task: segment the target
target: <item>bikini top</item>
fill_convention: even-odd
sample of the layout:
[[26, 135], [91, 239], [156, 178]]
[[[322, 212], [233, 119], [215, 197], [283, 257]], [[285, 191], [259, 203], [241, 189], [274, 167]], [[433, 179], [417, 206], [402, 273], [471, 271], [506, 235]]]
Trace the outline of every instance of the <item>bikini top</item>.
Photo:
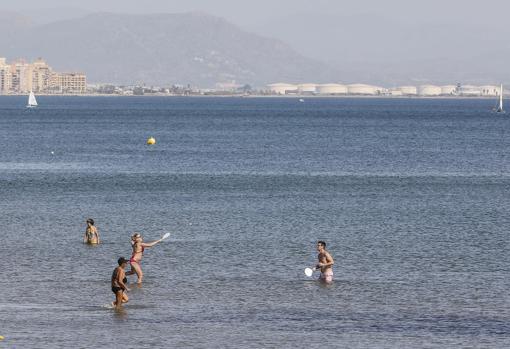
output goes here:
[[86, 233], [88, 238], [91, 239], [93, 238], [95, 234], [92, 229], [87, 228], [87, 229]]
[[141, 251], [136, 251], [136, 244], [137, 243], [133, 244], [133, 257], [136, 253], [140, 253], [141, 252], [143, 256], [144, 251], [144, 247], [142, 244], [141, 249], [142, 247]]

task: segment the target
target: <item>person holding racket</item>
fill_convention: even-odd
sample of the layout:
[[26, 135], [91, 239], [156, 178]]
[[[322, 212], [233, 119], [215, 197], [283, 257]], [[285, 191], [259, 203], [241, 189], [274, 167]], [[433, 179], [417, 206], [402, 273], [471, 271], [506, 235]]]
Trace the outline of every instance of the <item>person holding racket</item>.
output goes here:
[[326, 283], [331, 283], [333, 280], [333, 272], [332, 267], [334, 263], [333, 257], [330, 254], [326, 249], [326, 242], [322, 241], [317, 241], [318, 261], [319, 262], [316, 266], [316, 269], [320, 269], [320, 280]]
[[143, 242], [142, 236], [138, 233], [134, 233], [131, 238], [132, 249], [133, 249], [131, 258], [130, 258], [129, 262], [131, 266], [131, 270], [125, 274], [128, 275], [132, 275], [136, 273], [137, 277], [137, 284], [141, 284], [143, 279], [143, 273], [141, 267], [141, 262], [143, 255], [145, 247], [151, 247], [162, 241], [167, 238], [171, 234], [167, 233], [161, 239], [148, 243]]

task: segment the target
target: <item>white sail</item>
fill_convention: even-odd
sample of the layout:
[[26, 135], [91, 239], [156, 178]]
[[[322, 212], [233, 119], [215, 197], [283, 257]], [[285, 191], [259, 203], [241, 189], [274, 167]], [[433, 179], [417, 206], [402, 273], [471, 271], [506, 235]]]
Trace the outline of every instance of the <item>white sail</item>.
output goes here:
[[29, 96], [28, 103], [27, 107], [36, 107], [38, 104], [35, 97], [34, 93], [31, 91]]
[[498, 111], [501, 112], [503, 111], [503, 85], [501, 84], [500, 92], [499, 101]]

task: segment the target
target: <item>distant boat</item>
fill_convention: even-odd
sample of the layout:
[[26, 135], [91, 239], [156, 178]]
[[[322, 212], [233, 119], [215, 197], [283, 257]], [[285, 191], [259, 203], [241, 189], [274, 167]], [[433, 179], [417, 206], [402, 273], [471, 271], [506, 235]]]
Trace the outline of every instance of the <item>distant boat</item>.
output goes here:
[[499, 102], [497, 107], [493, 108], [494, 111], [498, 113], [505, 113], [505, 112], [503, 108], [503, 85], [501, 84], [499, 95]]
[[304, 99], [300, 98], [299, 101], [300, 102], [304, 102]]
[[38, 104], [34, 94], [31, 90], [28, 100], [27, 108], [34, 108], [38, 106]]

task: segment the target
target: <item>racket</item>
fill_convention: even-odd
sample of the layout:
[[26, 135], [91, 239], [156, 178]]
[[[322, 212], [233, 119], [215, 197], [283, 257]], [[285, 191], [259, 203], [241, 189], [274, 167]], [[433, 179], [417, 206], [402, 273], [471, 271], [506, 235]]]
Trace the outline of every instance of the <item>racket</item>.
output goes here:
[[168, 238], [169, 236], [170, 238], [170, 233], [166, 233], [162, 236], [161, 240], [164, 240]]
[[317, 269], [315, 268], [306, 268], [305, 267], [304, 272], [307, 277], [311, 277], [313, 274], [313, 272]]

